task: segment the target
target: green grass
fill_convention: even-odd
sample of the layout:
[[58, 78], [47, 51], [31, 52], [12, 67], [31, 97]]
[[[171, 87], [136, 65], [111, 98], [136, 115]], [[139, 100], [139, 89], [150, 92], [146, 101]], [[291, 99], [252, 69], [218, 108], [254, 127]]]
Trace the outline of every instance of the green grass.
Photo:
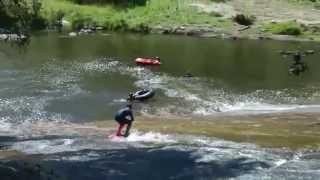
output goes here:
[[146, 6], [141, 6], [130, 8], [121, 8], [110, 5], [80, 5], [64, 0], [42, 0], [43, 4], [42, 15], [47, 19], [54, 19], [53, 17], [56, 12], [60, 11], [64, 12], [66, 20], [75, 23], [83, 20], [89, 23], [93, 23], [99, 26], [102, 26], [110, 30], [132, 30], [143, 27], [152, 27], [158, 25], [168, 26], [168, 25], [172, 26], [194, 24], [203, 24], [221, 27], [231, 26], [231, 21], [222, 19], [208, 14], [200, 13], [197, 12], [188, 5], [189, 0], [179, 1], [181, 2], [170, 0], [150, 0]]
[[289, 22], [274, 23], [276, 24], [271, 23], [267, 24], [264, 25], [264, 29], [268, 32], [270, 32], [274, 34], [287, 35], [292, 35], [296, 36], [304, 34], [303, 33], [303, 29], [301, 25], [296, 22], [292, 21], [287, 21]]

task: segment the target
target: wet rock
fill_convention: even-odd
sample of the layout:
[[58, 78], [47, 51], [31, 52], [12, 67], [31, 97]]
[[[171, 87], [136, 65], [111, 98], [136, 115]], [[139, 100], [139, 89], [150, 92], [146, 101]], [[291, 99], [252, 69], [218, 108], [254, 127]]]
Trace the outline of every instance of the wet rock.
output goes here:
[[278, 52], [282, 55], [292, 55], [297, 52], [294, 51], [282, 50], [281, 50]]
[[282, 41], [311, 41], [307, 39], [303, 39], [295, 36], [289, 35], [272, 35], [269, 37], [273, 40]]
[[160, 26], [156, 26], [152, 28], [151, 29], [151, 33], [160, 34], [170, 34], [171, 30], [171, 28]]
[[102, 27], [99, 26], [97, 27], [96, 28], [97, 31], [101, 31], [105, 29], [106, 28]]
[[313, 50], [309, 50], [305, 51], [305, 54], [312, 55], [310, 54], [315, 54], [315, 51]]
[[199, 36], [199, 37], [208, 38], [214, 38], [219, 37], [219, 35], [215, 33], [204, 33], [200, 35]]
[[79, 29], [81, 30], [77, 33], [80, 35], [87, 34], [92, 34], [96, 32], [96, 29], [90, 28], [82, 28], [84, 29]]
[[74, 37], [78, 35], [78, 33], [74, 32], [70, 32], [69, 35], [70, 37]]
[[251, 27], [249, 26], [243, 26], [238, 29], [239, 32], [247, 30]]
[[[165, 34], [182, 35], [195, 36], [202, 37], [206, 37], [211, 36], [213, 32], [217, 32], [216, 31], [214, 28], [205, 26], [188, 26], [182, 25], [184, 26], [169, 27], [157, 26], [152, 28], [151, 33]], [[212, 33], [209, 35], [207, 34]]]
[[27, 39], [28, 37], [24, 35], [12, 34], [0, 34], [0, 40], [5, 41], [22, 41]]
[[66, 27], [64, 26], [70, 26], [71, 24], [72, 23], [66, 20], [64, 18], [61, 22], [62, 26]]
[[235, 40], [239, 40], [239, 37], [235, 35], [233, 35], [229, 37], [231, 38], [229, 39]]

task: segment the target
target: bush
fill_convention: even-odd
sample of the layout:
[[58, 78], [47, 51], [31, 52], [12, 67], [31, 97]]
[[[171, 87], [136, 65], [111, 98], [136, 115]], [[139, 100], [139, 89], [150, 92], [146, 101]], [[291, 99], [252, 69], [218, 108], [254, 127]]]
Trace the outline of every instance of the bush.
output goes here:
[[111, 30], [118, 31], [120, 30], [125, 31], [129, 29], [129, 25], [128, 24], [125, 20], [120, 18], [120, 19], [111, 20], [105, 23], [107, 24], [103, 25], [107, 28], [105, 29]]
[[31, 29], [34, 30], [39, 30], [44, 29], [46, 28], [48, 24], [47, 20], [42, 17], [34, 17], [31, 22]]
[[150, 33], [151, 29], [148, 25], [143, 23], [140, 23], [138, 24], [134, 27], [131, 29], [131, 31], [140, 33], [144, 33], [146, 34]]
[[256, 18], [253, 16], [246, 15], [242, 14], [237, 14], [233, 19], [235, 22], [241, 25], [243, 25], [248, 26], [253, 24]]
[[56, 10], [58, 11], [51, 11], [49, 15], [48, 20], [50, 22], [48, 22], [51, 27], [61, 27], [62, 25], [62, 21], [65, 15], [65, 12], [61, 10]]
[[96, 23], [92, 20], [93, 19], [89, 17], [85, 17], [80, 15], [76, 15], [76, 18], [73, 19], [71, 23], [71, 28], [74, 30], [78, 31], [84, 28], [88, 28], [95, 27], [96, 25]]
[[303, 30], [301, 25], [294, 21], [289, 21], [291, 22], [286, 22], [274, 24], [269, 24], [266, 26], [266, 30], [270, 32], [275, 34], [286, 35], [292, 35], [297, 36], [302, 34]]
[[20, 34], [21, 33], [27, 33], [31, 29], [41, 29], [46, 27], [46, 21], [44, 18], [40, 17], [39, 13], [42, 5], [40, 0], [34, 0], [31, 2], [27, 0], [20, 0], [10, 1], [0, 0], [0, 25], [1, 27], [11, 31], [11, 32]]

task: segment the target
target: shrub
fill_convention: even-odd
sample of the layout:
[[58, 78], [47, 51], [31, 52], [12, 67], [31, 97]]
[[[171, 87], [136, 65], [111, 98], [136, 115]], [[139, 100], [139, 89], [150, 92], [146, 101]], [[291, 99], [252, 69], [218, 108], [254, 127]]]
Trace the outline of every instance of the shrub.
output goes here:
[[301, 25], [294, 21], [288, 21], [290, 22], [285, 22], [274, 24], [269, 24], [266, 26], [266, 30], [270, 32], [275, 34], [288, 35], [292, 35], [297, 36], [302, 34], [303, 30]]
[[79, 15], [77, 16], [72, 20], [71, 24], [71, 28], [74, 30], [78, 31], [82, 29], [82, 28], [89, 27], [95, 27], [96, 25], [96, 23], [92, 20], [93, 19], [89, 17], [85, 17], [83, 16]]
[[233, 19], [235, 22], [241, 25], [243, 25], [248, 26], [253, 24], [256, 18], [253, 16], [246, 15], [242, 14], [237, 14]]
[[140, 23], [138, 24], [130, 30], [134, 31], [133, 32], [145, 33], [146, 34], [150, 33], [151, 29], [147, 24], [143, 23]]
[[40, 17], [39, 13], [42, 5], [40, 0], [31, 0], [33, 1], [25, 0], [20, 0], [10, 1], [0, 0], [0, 26], [5, 29], [7, 29], [13, 32], [14, 33], [26, 33], [31, 29], [41, 29], [46, 27], [46, 22], [44, 18]]
[[105, 25], [106, 29], [111, 30], [115, 30], [115, 31], [119, 30], [123, 30], [124, 31], [129, 29], [129, 25], [128, 24], [124, 19], [118, 18], [120, 19], [114, 19], [107, 22], [106, 23]]

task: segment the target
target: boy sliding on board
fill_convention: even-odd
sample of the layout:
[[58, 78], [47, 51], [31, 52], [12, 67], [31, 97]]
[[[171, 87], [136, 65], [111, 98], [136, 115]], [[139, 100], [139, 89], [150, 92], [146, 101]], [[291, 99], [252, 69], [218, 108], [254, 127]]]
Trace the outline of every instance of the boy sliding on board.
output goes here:
[[[133, 114], [132, 111], [132, 106], [133, 105], [129, 104], [124, 108], [120, 109], [116, 114], [115, 116], [115, 120], [117, 121], [119, 125], [117, 131], [116, 136], [122, 136], [127, 137], [129, 136], [129, 132], [131, 128], [132, 124], [134, 120]], [[126, 129], [125, 134], [121, 134], [122, 130], [125, 125], [127, 126]]]

